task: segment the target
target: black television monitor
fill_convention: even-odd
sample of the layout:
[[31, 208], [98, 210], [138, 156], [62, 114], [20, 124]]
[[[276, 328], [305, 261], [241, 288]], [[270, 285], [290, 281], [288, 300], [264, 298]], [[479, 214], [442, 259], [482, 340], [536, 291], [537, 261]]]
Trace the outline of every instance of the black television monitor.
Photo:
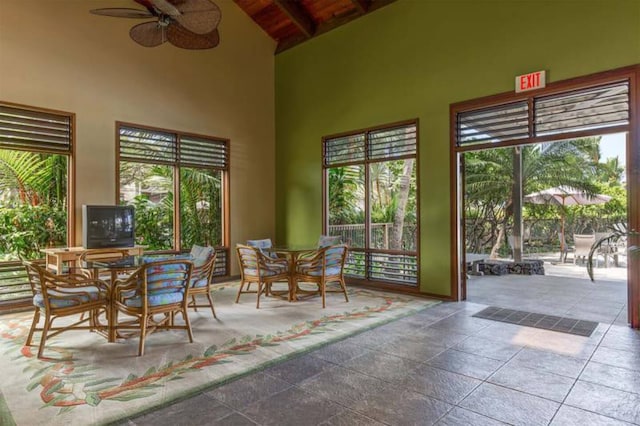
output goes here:
[[87, 249], [98, 248], [131, 247], [135, 246], [135, 218], [133, 206], [115, 206], [93, 205], [83, 205], [82, 209], [83, 215], [83, 247]]

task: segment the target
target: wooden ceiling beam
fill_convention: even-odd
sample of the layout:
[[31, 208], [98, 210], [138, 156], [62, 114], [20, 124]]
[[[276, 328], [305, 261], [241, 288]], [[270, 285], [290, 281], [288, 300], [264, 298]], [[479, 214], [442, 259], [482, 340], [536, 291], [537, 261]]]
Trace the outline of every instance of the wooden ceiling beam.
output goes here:
[[350, 0], [359, 12], [361, 14], [365, 14], [367, 13], [369, 9], [370, 3], [368, 0]]
[[316, 26], [314, 21], [312, 18], [301, 5], [298, 1], [286, 0], [274, 0], [274, 4], [278, 6], [292, 21], [301, 31], [307, 38], [311, 38], [316, 33]]
[[[351, 12], [324, 22], [315, 28], [314, 27], [314, 32], [311, 36], [303, 35], [296, 35], [280, 40], [276, 48], [275, 54], [280, 53], [306, 41], [347, 23], [364, 15], [371, 13], [376, 10], [397, 1], [398, 0], [377, 0], [373, 1], [365, 0], [361, 1], [367, 5], [367, 9], [366, 13], [361, 13], [360, 9], [356, 6]], [[277, 3], [292, 3], [285, 0], [273, 0]]]

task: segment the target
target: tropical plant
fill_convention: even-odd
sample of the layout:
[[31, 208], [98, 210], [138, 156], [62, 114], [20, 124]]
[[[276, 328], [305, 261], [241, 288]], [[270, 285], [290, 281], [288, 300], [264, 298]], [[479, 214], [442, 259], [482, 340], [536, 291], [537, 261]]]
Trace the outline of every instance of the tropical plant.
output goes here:
[[[493, 245], [490, 256], [495, 256], [505, 238], [507, 226], [514, 213], [513, 209], [514, 191], [514, 148], [484, 150], [465, 154], [465, 185], [466, 217], [476, 217], [479, 222], [474, 228], [484, 229], [489, 225], [492, 229], [489, 236]], [[534, 192], [546, 188], [564, 185], [579, 189], [588, 194], [596, 194], [599, 188], [594, 181], [596, 173], [596, 164], [592, 159], [598, 155], [599, 136], [598, 138], [587, 138], [531, 145], [521, 147], [522, 163], [521, 173], [523, 194]], [[548, 206], [534, 206], [533, 209], [545, 209], [550, 212]], [[485, 223], [489, 220], [494, 220], [489, 224]]]

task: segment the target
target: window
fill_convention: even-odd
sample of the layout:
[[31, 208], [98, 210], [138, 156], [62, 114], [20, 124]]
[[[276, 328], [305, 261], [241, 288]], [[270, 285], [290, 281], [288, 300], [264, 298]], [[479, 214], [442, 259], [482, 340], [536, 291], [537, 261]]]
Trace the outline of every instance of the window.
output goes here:
[[414, 287], [418, 286], [418, 261], [419, 255], [418, 234], [417, 141], [417, 120], [371, 129], [323, 138], [323, 159], [325, 198], [325, 216], [324, 232], [330, 235], [338, 235], [351, 249], [345, 270], [348, 276], [357, 279]]
[[218, 258], [215, 275], [228, 275], [228, 237], [227, 233], [228, 213], [226, 198], [228, 191], [229, 145], [228, 140], [118, 123], [118, 160], [119, 203], [135, 206], [136, 238], [138, 244], [147, 246], [149, 251], [188, 251], [193, 244], [216, 246]]
[[0, 307], [13, 307], [31, 297], [31, 291], [20, 260], [42, 258], [41, 249], [56, 246], [66, 246], [68, 241], [75, 241], [72, 234], [73, 206], [69, 189], [72, 169], [74, 114], [66, 113], [4, 103], [0, 103], [0, 236]]

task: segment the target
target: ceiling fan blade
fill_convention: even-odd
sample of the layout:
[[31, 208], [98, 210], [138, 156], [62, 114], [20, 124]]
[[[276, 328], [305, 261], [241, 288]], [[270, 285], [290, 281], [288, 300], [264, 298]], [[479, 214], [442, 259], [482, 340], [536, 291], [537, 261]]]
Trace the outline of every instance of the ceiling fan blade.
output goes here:
[[149, 22], [136, 25], [129, 30], [130, 37], [137, 43], [145, 47], [155, 47], [165, 42], [166, 41], [165, 26], [160, 25], [157, 21]]
[[154, 17], [149, 11], [145, 10], [129, 8], [102, 8], [100, 9], [96, 9], [90, 10], [90, 13], [98, 15], [105, 16], [122, 18], [126, 18], [141, 19]]
[[180, 15], [179, 9], [167, 0], [146, 0], [144, 1], [152, 3], [154, 7], [164, 14], [170, 16], [174, 17]]
[[177, 47], [187, 49], [207, 49], [217, 47], [220, 41], [219, 33], [217, 28], [206, 34], [198, 34], [191, 32], [179, 25], [171, 23], [167, 28], [167, 38], [170, 43]]
[[[174, 0], [175, 6], [180, 13], [178, 16], [172, 16], [178, 23], [191, 32], [204, 35], [212, 32], [218, 25], [221, 19], [221, 10], [217, 5], [209, 0]], [[153, 0], [154, 2], [159, 0]]]

